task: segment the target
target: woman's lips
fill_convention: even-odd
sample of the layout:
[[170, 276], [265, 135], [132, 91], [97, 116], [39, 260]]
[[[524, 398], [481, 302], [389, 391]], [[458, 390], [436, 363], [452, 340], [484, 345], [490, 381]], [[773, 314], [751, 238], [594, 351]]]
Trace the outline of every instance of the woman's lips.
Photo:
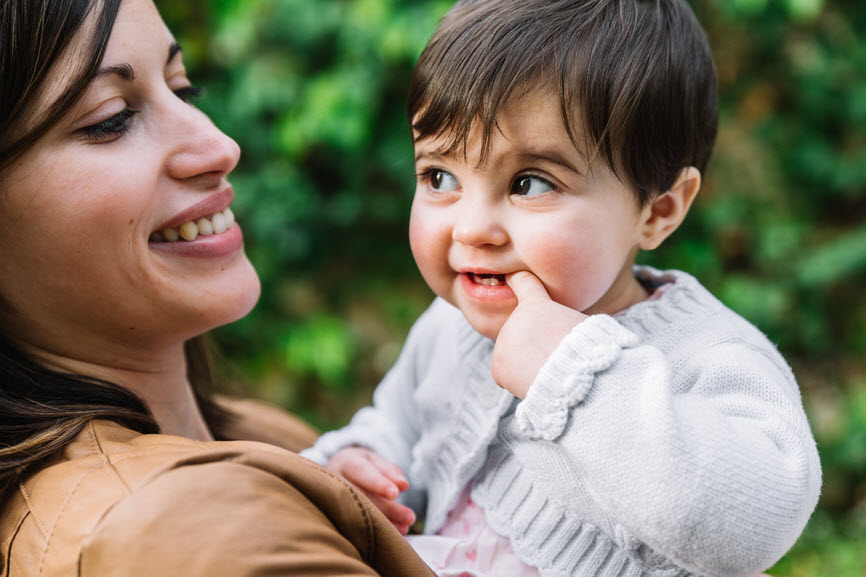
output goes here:
[[199, 202], [175, 215], [167, 221], [162, 223], [154, 232], [172, 229], [178, 230], [183, 225], [189, 222], [195, 223], [202, 218], [210, 219], [214, 215], [218, 213], [223, 212], [230, 206], [234, 199], [234, 195], [232, 186], [228, 185], [220, 190], [209, 195]]
[[187, 241], [194, 241], [201, 236], [209, 236], [215, 234], [221, 234], [230, 229], [235, 223], [234, 215], [229, 207], [222, 211], [213, 214], [209, 217], [203, 217], [185, 222], [177, 228], [165, 228], [151, 234], [149, 240], [153, 243]]
[[178, 256], [204, 258], [214, 258], [226, 256], [241, 250], [243, 246], [243, 236], [239, 225], [234, 223], [231, 227], [220, 233], [215, 233], [207, 235], [197, 235], [193, 241], [179, 240], [174, 242], [150, 240], [149, 245], [152, 250]]

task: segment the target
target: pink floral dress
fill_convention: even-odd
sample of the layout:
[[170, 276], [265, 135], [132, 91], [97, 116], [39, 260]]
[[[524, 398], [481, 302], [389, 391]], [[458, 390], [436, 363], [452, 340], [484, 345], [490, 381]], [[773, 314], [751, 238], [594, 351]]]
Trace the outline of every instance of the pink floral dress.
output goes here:
[[509, 540], [493, 531], [487, 523], [484, 512], [469, 496], [469, 486], [461, 495], [455, 508], [450, 512], [444, 526], [434, 535], [414, 535], [407, 538], [414, 549], [440, 577], [539, 577], [538, 570], [522, 562], [516, 555]]

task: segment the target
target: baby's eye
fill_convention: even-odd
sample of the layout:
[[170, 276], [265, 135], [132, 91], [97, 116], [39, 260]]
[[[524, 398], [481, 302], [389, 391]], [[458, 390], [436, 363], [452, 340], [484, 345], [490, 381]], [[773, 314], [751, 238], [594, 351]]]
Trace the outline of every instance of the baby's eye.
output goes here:
[[540, 177], [531, 175], [525, 175], [517, 178], [512, 185], [512, 194], [529, 197], [539, 196], [556, 189], [550, 182]]
[[434, 190], [441, 192], [446, 192], [456, 190], [459, 188], [459, 184], [456, 178], [449, 172], [439, 169], [433, 169], [427, 172], [427, 175], [429, 179], [430, 187]]

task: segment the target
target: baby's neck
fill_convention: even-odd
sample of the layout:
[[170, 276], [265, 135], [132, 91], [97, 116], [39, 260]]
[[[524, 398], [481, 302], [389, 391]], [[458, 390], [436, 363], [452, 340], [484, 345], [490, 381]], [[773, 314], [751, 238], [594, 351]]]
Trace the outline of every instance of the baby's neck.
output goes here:
[[624, 311], [632, 306], [649, 298], [651, 293], [634, 275], [632, 267], [630, 266], [621, 273], [602, 299], [583, 312], [588, 315], [595, 314], [604, 314], [613, 315]]

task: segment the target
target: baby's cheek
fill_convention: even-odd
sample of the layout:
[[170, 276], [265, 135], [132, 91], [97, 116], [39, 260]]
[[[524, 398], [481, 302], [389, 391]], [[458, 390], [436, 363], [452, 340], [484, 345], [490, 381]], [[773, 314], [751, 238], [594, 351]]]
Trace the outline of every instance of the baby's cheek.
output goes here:
[[530, 266], [534, 274], [539, 277], [553, 300], [575, 310], [583, 311], [597, 301], [605, 292], [609, 274], [605, 265], [606, 260], [603, 246], [597, 246], [593, 243], [579, 242], [576, 238], [550, 240], [543, 250], [536, 250], [532, 256]]
[[448, 298], [449, 294], [452, 274], [448, 261], [449, 242], [450, 234], [432, 221], [414, 218], [410, 221], [409, 240], [414, 259], [419, 270], [425, 281], [436, 294]]

